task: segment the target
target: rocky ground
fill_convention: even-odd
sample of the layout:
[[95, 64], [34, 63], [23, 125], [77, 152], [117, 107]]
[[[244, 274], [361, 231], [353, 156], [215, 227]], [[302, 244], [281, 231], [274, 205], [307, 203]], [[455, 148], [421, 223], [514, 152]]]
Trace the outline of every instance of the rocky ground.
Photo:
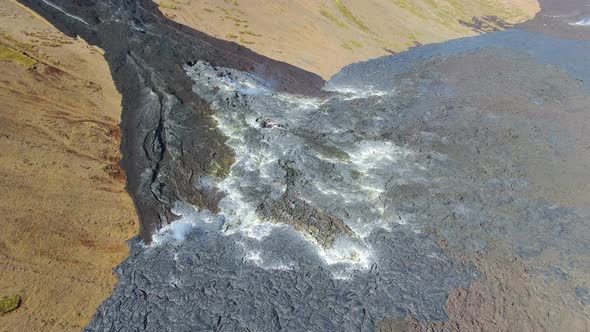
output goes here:
[[132, 201], [124, 189], [125, 176], [117, 164], [121, 156], [119, 150], [121, 135], [118, 125], [121, 109], [121, 96], [116, 90], [101, 50], [78, 38], [67, 37], [43, 18], [15, 2], [4, 0], [0, 2], [0, 159], [0, 298], [9, 297], [1, 302], [0, 331], [54, 331], [79, 330], [89, 323], [98, 305], [110, 295], [117, 279], [111, 270], [127, 257], [129, 251], [124, 242], [136, 234], [138, 226]]
[[170, 19], [218, 38], [238, 43], [268, 57], [286, 62], [322, 76], [327, 79], [348, 64], [402, 51], [420, 44], [427, 44], [504, 29], [532, 18], [540, 10], [537, 1], [531, 0], [454, 1], [400, 0], [372, 0], [358, 1], [340, 0], [318, 1], [297, 1], [281, 0], [275, 1], [245, 0], [204, 1], [190, 0], [157, 0], [160, 10]]
[[536, 19], [516, 29], [416, 48], [407, 52], [345, 67], [325, 85], [319, 77], [168, 21], [148, 0], [129, 3], [74, 4], [66, 1], [23, 1], [68, 33], [76, 33], [104, 48], [116, 83], [123, 96], [123, 149], [129, 189], [140, 212], [143, 239], [132, 241], [132, 254], [117, 270], [120, 280], [111, 298], [103, 303], [88, 329], [93, 330], [370, 330], [500, 330], [560, 330], [583, 331], [589, 330], [589, 171], [588, 137], [590, 89], [589, 41], [585, 39], [587, 7], [579, 2], [557, 8], [549, 1]]
[[[219, 188], [227, 195], [219, 201], [220, 216], [179, 205], [171, 211], [181, 219], [159, 233], [154, 247], [134, 246], [133, 256], [118, 269], [122, 281], [112, 297], [102, 306], [90, 329], [122, 328], [142, 324], [146, 329], [297, 330], [302, 326], [311, 330], [528, 330], [562, 330], [583, 331], [589, 328], [587, 297], [589, 268], [588, 207], [588, 140], [585, 130], [590, 122], [585, 110], [590, 100], [584, 56], [590, 45], [582, 41], [555, 39], [542, 34], [516, 30], [416, 49], [403, 54], [347, 67], [327, 84], [336, 94], [327, 99], [298, 97], [271, 92], [253, 77], [237, 71], [212, 67], [203, 62], [184, 67], [195, 83], [193, 91], [213, 105], [215, 119], [236, 155], [230, 175], [220, 181], [210, 177], [199, 182], [204, 191]], [[555, 49], [574, 51], [566, 56], [553, 53]], [[338, 221], [348, 226], [348, 232], [334, 226]], [[318, 216], [318, 212], [332, 217], [329, 221]], [[331, 234], [336, 241], [324, 241]]]

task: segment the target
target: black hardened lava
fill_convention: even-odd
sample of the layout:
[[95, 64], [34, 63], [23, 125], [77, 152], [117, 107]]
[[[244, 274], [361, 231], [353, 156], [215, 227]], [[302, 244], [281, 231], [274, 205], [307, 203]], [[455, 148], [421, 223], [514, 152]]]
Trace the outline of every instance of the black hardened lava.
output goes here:
[[90, 43], [103, 48], [116, 85], [122, 95], [123, 111], [121, 126], [123, 133], [122, 151], [124, 156], [121, 164], [127, 174], [127, 188], [135, 202], [141, 223], [141, 237], [148, 243], [151, 239], [151, 234], [169, 221], [168, 211], [171, 204], [178, 199], [215, 210], [216, 197], [200, 191], [194, 184], [195, 179], [204, 172], [223, 174], [232, 162], [232, 153], [224, 144], [224, 139], [214, 127], [209, 106], [191, 91], [192, 83], [183, 70], [182, 65], [204, 60], [214, 65], [238, 69], [255, 74], [274, 89], [303, 95], [320, 95], [324, 82], [319, 76], [257, 54], [237, 44], [220, 40], [171, 21], [164, 17], [151, 0], [128, 1], [117, 0], [92, 2], [80, 0], [22, 0], [20, 2], [36, 11], [68, 35], [82, 37]]

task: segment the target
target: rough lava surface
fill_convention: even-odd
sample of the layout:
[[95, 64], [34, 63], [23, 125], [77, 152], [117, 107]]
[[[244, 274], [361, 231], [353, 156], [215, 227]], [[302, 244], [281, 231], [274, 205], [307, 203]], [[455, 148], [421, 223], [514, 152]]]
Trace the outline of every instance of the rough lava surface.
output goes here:
[[[556, 308], [568, 311], [551, 325], [530, 314], [531, 327], [570, 327], [575, 330], [587, 328], [584, 293], [588, 283], [589, 229], [587, 211], [587, 184], [567, 183], [567, 175], [552, 174], [555, 167], [570, 174], [584, 173], [589, 160], [579, 155], [576, 145], [589, 146], [583, 130], [590, 124], [584, 112], [589, 101], [585, 61], [579, 57], [590, 49], [589, 42], [559, 40], [535, 33], [516, 30], [412, 50], [402, 55], [351, 66], [329, 81], [327, 87], [334, 94], [327, 98], [312, 98], [279, 93], [266, 88], [263, 81], [249, 74], [200, 62], [183, 67], [194, 82], [193, 92], [212, 104], [213, 116], [236, 156], [230, 174], [221, 180], [205, 176], [198, 185], [206, 191], [216, 188], [226, 194], [219, 202], [220, 211], [217, 215], [179, 203], [173, 212], [182, 218], [157, 234], [154, 246], [135, 245], [134, 256], [119, 268], [121, 283], [113, 297], [103, 305], [90, 329], [144, 325], [146, 329], [297, 330], [373, 330], [384, 318], [412, 316], [419, 321], [447, 321], [449, 292], [478, 279], [479, 273], [467, 256], [509, 257], [548, 289], [545, 296], [558, 298]], [[496, 266], [486, 273], [502, 278], [503, 268]], [[479, 296], [505, 297], [500, 288]], [[557, 57], [555, 48], [575, 50], [564, 57]], [[486, 328], [504, 329], [503, 320]], [[564, 176], [553, 184], [544, 177]], [[558, 286], [568, 290], [563, 294], [553, 293]], [[559, 190], [571, 190], [582, 195], [564, 193]], [[518, 280], [509, 274], [506, 283]], [[569, 165], [567, 159], [574, 159], [579, 164]], [[557, 274], [560, 284], [551, 285]]]

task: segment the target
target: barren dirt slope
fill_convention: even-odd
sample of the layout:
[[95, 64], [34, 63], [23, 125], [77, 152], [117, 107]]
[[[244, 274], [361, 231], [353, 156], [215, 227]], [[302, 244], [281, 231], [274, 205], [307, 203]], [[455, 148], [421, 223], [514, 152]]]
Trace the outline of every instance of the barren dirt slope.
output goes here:
[[128, 256], [128, 250], [124, 241], [137, 233], [136, 219], [132, 202], [124, 190], [124, 176], [118, 167], [120, 136], [118, 125], [121, 110], [120, 97], [113, 84], [108, 67], [100, 51], [81, 40], [67, 37], [35, 14], [9, 0], [0, 0], [0, 282], [0, 297], [21, 295], [21, 307], [0, 317], [0, 331], [51, 331], [80, 330], [89, 322], [99, 304], [109, 295], [117, 280], [111, 270]]
[[219, 38], [234, 41], [266, 56], [292, 64], [328, 78], [344, 66], [357, 61], [361, 61], [404, 50], [416, 45], [443, 41], [504, 28], [531, 18], [540, 10], [536, 0], [354, 0], [204, 0], [156, 0], [164, 14], [176, 21]]

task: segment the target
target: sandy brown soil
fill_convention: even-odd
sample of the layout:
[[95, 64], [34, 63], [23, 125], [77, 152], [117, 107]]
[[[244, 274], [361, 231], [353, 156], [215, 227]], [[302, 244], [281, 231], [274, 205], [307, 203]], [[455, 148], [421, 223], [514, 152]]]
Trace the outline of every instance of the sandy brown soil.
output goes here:
[[457, 331], [525, 331], [529, 332], [540, 331], [590, 331], [590, 322], [586, 316], [578, 311], [574, 304], [576, 301], [570, 289], [558, 283], [530, 276], [527, 266], [518, 258], [507, 253], [497, 251], [484, 255], [476, 255], [462, 258], [466, 262], [474, 263], [478, 270], [482, 273], [482, 277], [467, 288], [455, 289], [450, 294], [445, 309], [449, 317], [448, 321], [427, 323], [419, 321], [412, 317], [385, 320], [379, 328], [378, 332]]
[[0, 317], [0, 331], [51, 331], [80, 330], [89, 322], [99, 304], [109, 296], [117, 280], [111, 270], [129, 255], [124, 241], [137, 233], [137, 222], [132, 201], [124, 190], [125, 179], [117, 164], [120, 157], [119, 147], [121, 136], [118, 126], [121, 109], [121, 98], [114, 86], [109, 69], [99, 49], [89, 46], [85, 41], [67, 37], [40, 17], [10, 0], [0, 0], [0, 44], [5, 52], [0, 57], [0, 213], [0, 297], [18, 295], [23, 298], [20, 308]]
[[530, 19], [540, 10], [536, 0], [499, 0], [489, 1], [443, 0], [439, 1], [375, 0], [362, 1], [342, 0], [305, 1], [275, 0], [271, 1], [251, 0], [200, 1], [196, 0], [157, 0], [163, 13], [171, 19], [216, 37], [237, 42], [265, 56], [286, 62], [328, 78], [345, 65], [405, 50], [412, 46], [443, 41], [498, 29]]

